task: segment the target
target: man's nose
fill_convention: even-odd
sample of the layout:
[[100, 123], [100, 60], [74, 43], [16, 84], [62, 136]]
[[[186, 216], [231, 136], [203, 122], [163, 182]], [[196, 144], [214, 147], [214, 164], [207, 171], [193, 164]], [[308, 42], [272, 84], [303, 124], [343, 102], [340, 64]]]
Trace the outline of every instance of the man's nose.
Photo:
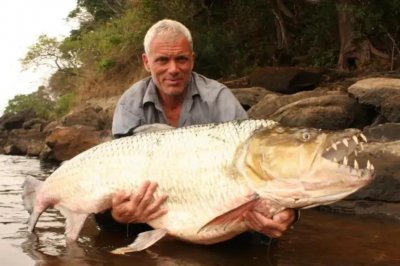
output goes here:
[[168, 72], [172, 74], [178, 73], [179, 72], [179, 68], [177, 62], [174, 61], [176, 60], [171, 60], [169, 63], [168, 68]]

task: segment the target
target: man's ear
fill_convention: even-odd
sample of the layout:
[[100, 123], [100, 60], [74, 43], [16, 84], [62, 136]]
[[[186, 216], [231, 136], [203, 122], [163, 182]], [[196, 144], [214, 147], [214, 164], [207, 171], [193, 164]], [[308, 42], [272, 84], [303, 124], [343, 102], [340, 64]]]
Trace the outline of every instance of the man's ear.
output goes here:
[[142, 59], [145, 69], [149, 72], [150, 72], [149, 61], [149, 59], [146, 53], [143, 53], [142, 55]]

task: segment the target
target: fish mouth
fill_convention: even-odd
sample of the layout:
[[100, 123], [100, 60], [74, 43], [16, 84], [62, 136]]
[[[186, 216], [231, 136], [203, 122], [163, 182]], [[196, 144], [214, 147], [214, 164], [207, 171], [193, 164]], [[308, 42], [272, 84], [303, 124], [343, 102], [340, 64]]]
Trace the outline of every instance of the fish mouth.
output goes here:
[[370, 175], [374, 173], [375, 169], [374, 165], [368, 160], [364, 161], [359, 160], [358, 156], [360, 152], [364, 151], [364, 146], [367, 142], [367, 139], [365, 135], [361, 133], [357, 133], [347, 137], [345, 137], [338, 141], [334, 141], [331, 145], [324, 150], [322, 154], [322, 157], [329, 160], [334, 163], [338, 164], [338, 166], [347, 168], [351, 172], [355, 171], [357, 173], [361, 176]]

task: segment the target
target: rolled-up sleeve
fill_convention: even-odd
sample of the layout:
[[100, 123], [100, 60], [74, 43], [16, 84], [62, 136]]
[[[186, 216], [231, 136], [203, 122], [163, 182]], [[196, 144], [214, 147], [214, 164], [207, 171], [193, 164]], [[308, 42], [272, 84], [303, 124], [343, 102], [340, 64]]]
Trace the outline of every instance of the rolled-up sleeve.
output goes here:
[[216, 100], [216, 105], [215, 105], [217, 109], [215, 113], [218, 117], [217, 119], [221, 122], [235, 120], [247, 119], [248, 117], [247, 113], [246, 112], [237, 99], [230, 90], [229, 88], [225, 87], [218, 94]]
[[131, 113], [131, 112], [127, 110], [123, 104], [119, 103], [118, 103], [115, 110], [113, 118], [112, 128], [112, 132], [113, 136], [117, 137], [121, 136], [130, 135], [135, 128], [141, 125], [141, 120], [139, 115]]

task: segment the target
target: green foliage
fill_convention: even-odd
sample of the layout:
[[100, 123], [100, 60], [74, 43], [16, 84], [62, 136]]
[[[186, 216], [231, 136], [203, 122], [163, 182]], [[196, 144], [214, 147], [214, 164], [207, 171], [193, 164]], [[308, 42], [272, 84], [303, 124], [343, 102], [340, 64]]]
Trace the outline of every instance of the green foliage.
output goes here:
[[53, 105], [52, 101], [36, 92], [29, 94], [25, 95], [21, 94], [15, 96], [13, 99], [9, 100], [8, 105], [5, 110], [5, 113], [17, 114], [26, 111], [33, 111], [36, 115], [36, 116], [41, 118], [48, 119], [51, 117], [53, 110]]
[[296, 35], [293, 47], [293, 55], [305, 55], [307, 58], [307, 64], [315, 66], [334, 67], [337, 61], [340, 42], [335, 41], [338, 37], [338, 30], [336, 9], [334, 1], [322, 1], [317, 5], [310, 5], [303, 9], [299, 16], [300, 25], [298, 27], [299, 30]]
[[112, 67], [116, 65], [115, 60], [111, 59], [104, 58], [106, 59], [101, 59], [96, 62], [96, 66], [97, 70], [101, 71], [102, 72], [112, 68]]
[[69, 17], [74, 18], [78, 17], [82, 13], [87, 12], [93, 17], [93, 21], [97, 23], [98, 22], [103, 22], [111, 19], [116, 16], [120, 15], [126, 8], [129, 2], [130, 1], [118, 0], [109, 0], [105, 1], [93, 0], [77, 0], [77, 8], [70, 12]]
[[21, 60], [22, 66], [26, 68], [30, 66], [36, 67], [39, 65], [48, 64], [56, 60], [61, 57], [61, 53], [58, 48], [59, 42], [55, 38], [51, 38], [45, 35], [40, 35], [36, 44], [32, 45], [29, 49], [25, 57]]
[[[126, 88], [126, 84], [132, 82], [132, 77], [142, 69], [141, 55], [143, 51], [143, 38], [148, 28], [155, 22], [164, 18], [176, 19], [186, 25], [192, 32], [196, 56], [195, 71], [213, 78], [227, 78], [243, 76], [256, 67], [268, 65], [286, 65], [299, 62], [303, 65], [312, 66], [335, 67], [338, 57], [340, 45], [337, 16], [336, 1], [294, 1], [284, 0], [276, 7], [277, 1], [267, 0], [235, 0], [211, 1], [167, 0], [163, 1], [145, 0], [136, 1], [126, 0], [77, 0], [77, 9], [70, 13], [71, 18], [84, 15], [85, 19], [81, 20], [81, 27], [61, 42], [45, 36], [39, 39], [36, 47], [32, 48], [25, 59], [25, 64], [42, 63], [46, 56], [51, 58], [61, 65], [61, 69], [67, 70], [77, 77], [69, 79], [73, 86], [58, 86], [61, 94], [75, 90], [79, 93], [91, 95], [103, 90], [111, 90], [102, 95], [110, 95], [120, 93], [116, 88]], [[396, 43], [400, 43], [400, 0], [377, 1], [363, 0], [350, 1], [356, 6], [352, 13], [356, 22], [356, 37], [369, 39], [379, 49], [392, 49]], [[279, 46], [277, 12], [281, 12], [288, 39], [287, 47]]]
[[399, 31], [400, 27], [400, 0], [375, 1], [359, 0], [359, 4], [353, 8], [353, 12], [357, 22], [356, 27], [357, 35], [361, 38], [365, 37], [369, 37], [381, 35], [382, 36], [388, 33], [395, 34]]
[[54, 38], [50, 37], [46, 35], [40, 35], [37, 42], [29, 48], [27, 53], [21, 61], [22, 66], [26, 69], [30, 67], [37, 68], [38, 66], [45, 65], [52, 67], [56, 66], [59, 70], [64, 69], [68, 69], [72, 70], [77, 68], [79, 64], [79, 60], [78, 60], [74, 51], [74, 47], [70, 47], [68, 41], [61, 42]]
[[75, 101], [76, 96], [74, 92], [69, 92], [59, 97], [56, 101], [55, 107], [54, 110], [55, 116], [60, 117], [68, 113], [73, 105]]
[[39, 87], [38, 91], [28, 94], [22, 94], [16, 95], [13, 99], [9, 100], [8, 104], [5, 110], [5, 113], [17, 114], [25, 111], [29, 111], [34, 112], [37, 117], [45, 119], [52, 119], [63, 116], [68, 113], [75, 101], [75, 97], [76, 97], [74, 92], [69, 92], [62, 95], [55, 100], [52, 100], [48, 94], [44, 90], [44, 86]]

